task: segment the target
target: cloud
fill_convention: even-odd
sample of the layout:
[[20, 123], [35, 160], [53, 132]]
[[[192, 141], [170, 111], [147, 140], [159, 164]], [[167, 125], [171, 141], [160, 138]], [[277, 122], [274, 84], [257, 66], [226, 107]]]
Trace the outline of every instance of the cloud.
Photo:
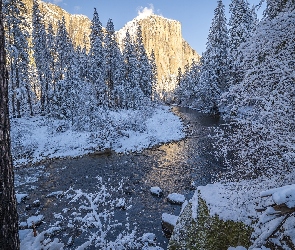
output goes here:
[[79, 6], [74, 6], [74, 10], [77, 12], [81, 10], [81, 7]]
[[138, 10], [138, 17], [136, 18], [143, 19], [153, 14], [154, 14], [154, 8], [153, 4], [150, 4], [149, 7], [139, 7]]

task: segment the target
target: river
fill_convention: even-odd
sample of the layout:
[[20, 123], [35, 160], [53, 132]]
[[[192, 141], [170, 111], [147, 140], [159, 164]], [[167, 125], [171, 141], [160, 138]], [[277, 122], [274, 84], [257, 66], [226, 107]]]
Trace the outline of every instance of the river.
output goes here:
[[[213, 158], [209, 135], [210, 128], [219, 125], [219, 118], [215, 116], [203, 115], [194, 110], [187, 108], [173, 107], [172, 111], [182, 119], [186, 129], [187, 137], [181, 141], [169, 143], [145, 150], [141, 153], [121, 154], [92, 155], [74, 159], [55, 160], [42, 165], [16, 169], [16, 189], [18, 193], [27, 193], [30, 198], [19, 204], [18, 208], [20, 216], [20, 221], [24, 221], [28, 216], [41, 214], [45, 216], [42, 223], [37, 231], [45, 230], [50, 225], [57, 225], [61, 227], [60, 231], [54, 234], [67, 244], [69, 236], [74, 232], [74, 238], [67, 248], [72, 249], [84, 243], [87, 233], [79, 231], [69, 230], [64, 220], [70, 220], [65, 218], [66, 213], [72, 209], [68, 199], [58, 195], [47, 195], [53, 192], [66, 191], [71, 187], [76, 190], [80, 189], [87, 193], [95, 193], [97, 189], [98, 176], [102, 178], [102, 182], [107, 184], [113, 199], [125, 198], [126, 204], [123, 210], [114, 208], [113, 219], [131, 228], [136, 227], [138, 236], [148, 232], [156, 235], [158, 245], [166, 249], [168, 241], [162, 230], [161, 221], [162, 213], [169, 213], [175, 215], [179, 215], [182, 206], [170, 204], [167, 200], [167, 195], [171, 193], [182, 193], [188, 201], [193, 195], [195, 186], [209, 184], [212, 180], [212, 174], [221, 171], [220, 164]], [[159, 186], [163, 191], [163, 196], [157, 197], [151, 195], [149, 189], [154, 186]], [[111, 231], [117, 235], [123, 228], [119, 226]], [[41, 205], [34, 206], [32, 201], [39, 200]], [[121, 190], [109, 188], [120, 186], [121, 183]], [[94, 247], [86, 249], [100, 249]]]

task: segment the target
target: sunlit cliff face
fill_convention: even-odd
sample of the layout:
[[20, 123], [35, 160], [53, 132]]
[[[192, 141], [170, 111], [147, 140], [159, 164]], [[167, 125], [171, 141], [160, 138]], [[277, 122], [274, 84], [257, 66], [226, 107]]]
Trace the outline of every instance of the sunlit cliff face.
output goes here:
[[168, 19], [158, 15], [156, 15], [147, 9], [143, 9], [143, 12], [139, 13], [139, 16], [126, 24], [122, 29], [117, 32], [119, 44], [122, 44], [127, 29], [133, 38], [136, 36], [136, 32], [138, 25], [141, 25], [143, 37], [143, 42], [148, 55], [154, 50], [155, 57], [157, 68], [159, 81], [164, 81], [170, 78], [171, 75], [178, 75], [178, 68], [181, 68], [183, 73], [186, 64], [191, 64], [193, 60], [197, 62], [200, 58], [196, 51], [192, 49], [188, 43], [183, 39], [181, 29], [181, 24], [179, 21]]

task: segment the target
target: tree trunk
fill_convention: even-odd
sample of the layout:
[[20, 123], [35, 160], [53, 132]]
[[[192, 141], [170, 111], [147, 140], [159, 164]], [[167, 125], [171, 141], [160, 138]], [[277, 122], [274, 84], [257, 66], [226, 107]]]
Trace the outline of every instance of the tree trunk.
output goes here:
[[10, 147], [10, 129], [8, 107], [8, 82], [6, 64], [6, 58], [4, 46], [4, 32], [3, 25], [2, 4], [2, 0], [0, 0], [0, 250], [16, 250], [20, 248], [19, 244], [18, 227], [18, 217], [16, 207], [16, 203], [14, 187], [14, 178], [12, 161]]

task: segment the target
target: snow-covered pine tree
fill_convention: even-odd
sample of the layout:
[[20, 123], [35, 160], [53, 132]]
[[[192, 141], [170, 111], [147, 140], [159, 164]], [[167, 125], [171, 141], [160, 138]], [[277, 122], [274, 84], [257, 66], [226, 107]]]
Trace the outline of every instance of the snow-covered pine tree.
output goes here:
[[[33, 0], [33, 27], [32, 38], [35, 62], [39, 78], [40, 86], [41, 115], [42, 114], [48, 113], [49, 97], [50, 92], [52, 92], [52, 74], [51, 67], [52, 61], [51, 48], [47, 46], [50, 45], [52, 41], [51, 41], [51, 34], [47, 35], [43, 18], [39, 9], [39, 5], [37, 0]], [[52, 26], [49, 28], [49, 32], [51, 32]], [[47, 39], [48, 38], [50, 39], [48, 42]]]
[[158, 78], [157, 67], [155, 57], [154, 51], [153, 49], [150, 55], [150, 63], [152, 71], [152, 78], [151, 83], [152, 87], [152, 101], [156, 101], [156, 102], [160, 101], [159, 93], [157, 92]]
[[68, 118], [65, 102], [66, 97], [65, 96], [68, 90], [69, 92], [68, 86], [65, 81], [65, 78], [70, 66], [74, 48], [72, 42], [66, 29], [64, 16], [58, 24], [57, 34], [55, 38], [55, 50], [56, 54], [55, 69], [55, 74], [54, 78], [56, 82], [55, 81], [55, 85], [54, 94], [51, 107], [52, 108], [51, 113], [54, 117], [64, 118], [64, 117]]
[[132, 41], [131, 38], [129, 31], [127, 29], [126, 35], [123, 41], [124, 45], [123, 56], [125, 65], [124, 68], [124, 85], [123, 90], [124, 88], [123, 107], [126, 108], [137, 108], [141, 105], [140, 104], [144, 99], [144, 95], [139, 85], [139, 77], [140, 75], [138, 71], [138, 63], [136, 50], [135, 46]]
[[137, 28], [136, 45], [137, 56], [138, 62], [139, 82], [139, 85], [141, 89], [145, 96], [151, 99], [152, 87], [151, 83], [152, 79], [152, 74], [153, 74], [152, 70], [152, 66], [150, 64], [145, 48], [143, 43], [142, 30], [140, 23]]
[[183, 106], [191, 107], [195, 107], [195, 103], [196, 97], [199, 93], [196, 93], [196, 87], [198, 84], [200, 76], [200, 64], [196, 62], [193, 59], [193, 62], [190, 67], [189, 67], [188, 63], [185, 68], [185, 72], [180, 79], [180, 82], [175, 91], [175, 102]]
[[[236, 177], [257, 177], [257, 175], [272, 176], [275, 174], [287, 173], [289, 168], [293, 167], [295, 160], [294, 119], [295, 115], [294, 104], [295, 89], [294, 85], [295, 33], [295, 14], [294, 5], [286, 6], [274, 16], [272, 12], [264, 17], [259, 23], [254, 33], [248, 41], [249, 44], [255, 44], [255, 46], [244, 46], [241, 51], [245, 56], [245, 76], [242, 82], [230, 88], [229, 93], [235, 96], [234, 100], [231, 106], [231, 117], [232, 125], [224, 131], [225, 135], [217, 144], [221, 148], [218, 152], [225, 152], [229, 154], [228, 163], [231, 166]], [[230, 134], [225, 132], [230, 130]]]
[[3, 2], [3, 14], [5, 21], [4, 23], [6, 32], [6, 47], [8, 59], [10, 98], [12, 110], [12, 115], [15, 117], [20, 117], [25, 114], [33, 115], [32, 96], [31, 87], [29, 81], [29, 51], [28, 40], [29, 34], [28, 29], [28, 25], [24, 17], [26, 14], [26, 9], [24, 3], [21, 1], [12, 0]]
[[105, 53], [105, 78], [106, 84], [108, 88], [108, 93], [109, 107], [115, 108], [120, 106], [120, 96], [122, 96], [122, 90], [121, 85], [123, 77], [124, 64], [121, 52], [119, 48], [118, 44], [116, 40], [115, 32], [113, 23], [110, 18], [107, 23], [106, 30], [106, 34], [104, 43]]
[[89, 78], [94, 87], [96, 92], [97, 102], [99, 106], [108, 106], [107, 95], [107, 88], [105, 82], [105, 54], [103, 46], [103, 36], [102, 25], [99, 18], [96, 8], [94, 10], [93, 18], [91, 24], [90, 44], [89, 61]]
[[204, 112], [209, 113], [215, 113], [219, 110], [217, 109], [220, 96], [223, 92], [227, 90], [228, 86], [228, 81], [227, 77], [228, 73], [228, 35], [226, 19], [225, 12], [225, 8], [221, 0], [219, 0], [218, 5], [214, 12], [214, 16], [208, 37], [206, 46], [206, 50], [203, 54], [201, 62], [201, 73], [199, 83], [197, 89], [198, 94], [196, 103], [198, 107], [197, 108]]
[[264, 13], [264, 16], [268, 18], [272, 18], [276, 17], [279, 13], [284, 12], [286, 12], [295, 9], [295, 1], [293, 0], [266, 0], [267, 5], [266, 9]]
[[257, 16], [255, 19], [255, 10], [250, 8], [247, 0], [232, 0], [230, 6], [230, 13], [231, 15], [229, 21], [229, 76], [230, 74], [229, 81], [229, 85], [237, 84], [242, 81], [244, 75], [243, 64], [243, 54], [241, 53], [240, 46], [241, 44], [246, 42], [247, 40], [252, 34], [255, 28], [257, 21]]

